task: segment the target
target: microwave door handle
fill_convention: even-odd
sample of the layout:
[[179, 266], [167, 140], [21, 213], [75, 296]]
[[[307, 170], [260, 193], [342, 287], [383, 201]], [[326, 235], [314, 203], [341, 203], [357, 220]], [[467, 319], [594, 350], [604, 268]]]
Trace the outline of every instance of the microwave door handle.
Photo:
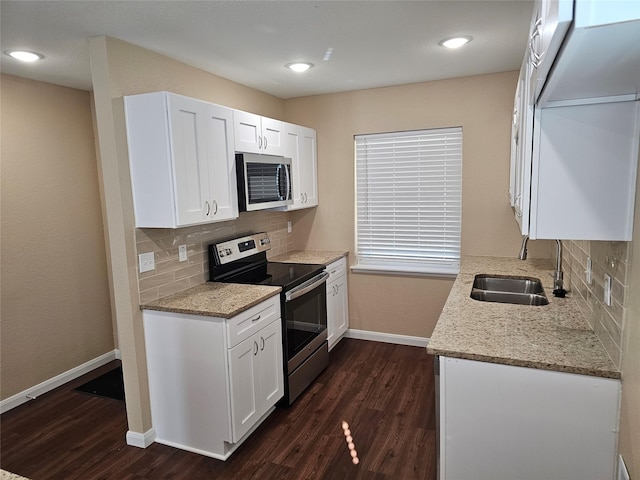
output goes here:
[[292, 196], [291, 186], [290, 171], [290, 167], [286, 165], [285, 164], [285, 169], [287, 184], [286, 194], [284, 198], [284, 200], [289, 200]]
[[328, 272], [323, 272], [323, 273], [306, 282], [298, 287], [286, 293], [285, 297], [287, 302], [296, 299], [314, 289], [324, 283], [330, 275]]
[[279, 200], [283, 200], [282, 188], [281, 177], [281, 173], [283, 165], [279, 163], [276, 169], [276, 178], [277, 188]]

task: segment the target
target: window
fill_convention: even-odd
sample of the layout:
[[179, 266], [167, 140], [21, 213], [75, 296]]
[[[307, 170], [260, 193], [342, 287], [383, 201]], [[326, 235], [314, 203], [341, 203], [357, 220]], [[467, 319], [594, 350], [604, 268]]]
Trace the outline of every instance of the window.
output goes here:
[[461, 223], [462, 159], [462, 127], [355, 136], [356, 176], [356, 241], [357, 263], [354, 270], [433, 274], [457, 274], [459, 270]]

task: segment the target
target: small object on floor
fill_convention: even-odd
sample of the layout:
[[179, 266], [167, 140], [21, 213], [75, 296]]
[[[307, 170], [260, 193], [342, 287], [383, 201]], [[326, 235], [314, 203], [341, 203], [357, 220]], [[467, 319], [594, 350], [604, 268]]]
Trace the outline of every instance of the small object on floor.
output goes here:
[[124, 401], [124, 392], [122, 367], [120, 366], [76, 388], [75, 390], [84, 393]]
[[357, 455], [357, 451], [355, 449], [355, 444], [354, 444], [349, 425], [346, 421], [342, 421], [342, 427], [350, 454], [352, 458], [352, 463], [355, 465], [359, 464], [359, 459]]

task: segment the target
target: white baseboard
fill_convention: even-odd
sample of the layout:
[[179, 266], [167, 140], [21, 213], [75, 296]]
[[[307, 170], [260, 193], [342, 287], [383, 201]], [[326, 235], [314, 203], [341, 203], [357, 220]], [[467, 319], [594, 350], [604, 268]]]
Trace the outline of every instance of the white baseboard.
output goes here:
[[429, 338], [394, 334], [360, 330], [348, 329], [344, 336], [346, 338], [366, 340], [412, 346], [424, 347], [428, 346]]
[[126, 435], [126, 443], [131, 446], [134, 446], [140, 448], [146, 448], [154, 442], [156, 437], [155, 430], [152, 428], [143, 434], [129, 430]]
[[38, 397], [101, 366], [119, 358], [119, 350], [113, 350], [102, 355], [81, 365], [69, 370], [41, 383], [1, 401], [0, 404], [0, 413], [4, 413], [14, 408]]

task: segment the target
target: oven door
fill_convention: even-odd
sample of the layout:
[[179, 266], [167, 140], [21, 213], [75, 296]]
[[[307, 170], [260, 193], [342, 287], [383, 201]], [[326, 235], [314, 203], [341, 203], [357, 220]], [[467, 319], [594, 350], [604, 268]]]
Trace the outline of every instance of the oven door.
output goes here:
[[327, 340], [326, 282], [329, 275], [326, 271], [285, 293], [284, 312], [284, 317], [286, 324], [286, 337], [287, 361], [288, 373], [292, 372], [301, 364], [318, 348]]

